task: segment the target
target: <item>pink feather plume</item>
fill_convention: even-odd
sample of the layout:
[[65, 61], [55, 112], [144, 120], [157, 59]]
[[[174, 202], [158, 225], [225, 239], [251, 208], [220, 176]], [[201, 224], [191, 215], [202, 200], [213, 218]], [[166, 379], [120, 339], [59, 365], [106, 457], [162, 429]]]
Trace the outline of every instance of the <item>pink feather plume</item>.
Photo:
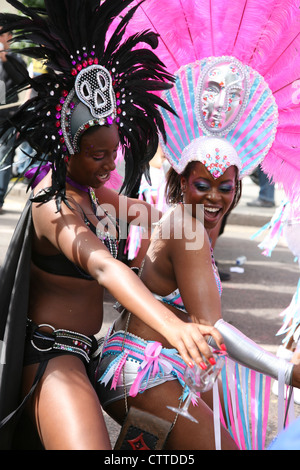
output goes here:
[[211, 56], [232, 55], [261, 74], [265, 79], [275, 97], [279, 113], [279, 124], [275, 140], [263, 163], [264, 168], [272, 179], [282, 185], [290, 197], [300, 186], [300, 26], [299, 0], [158, 0], [145, 0], [141, 4], [128, 28], [127, 35], [150, 28], [161, 36], [156, 52], [172, 74], [183, 65]]

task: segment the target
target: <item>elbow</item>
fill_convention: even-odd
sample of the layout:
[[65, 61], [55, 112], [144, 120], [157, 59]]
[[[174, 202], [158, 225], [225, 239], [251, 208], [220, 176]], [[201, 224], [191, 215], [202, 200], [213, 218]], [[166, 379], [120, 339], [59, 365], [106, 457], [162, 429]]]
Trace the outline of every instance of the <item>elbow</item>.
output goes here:
[[92, 275], [98, 283], [100, 285], [105, 288], [109, 288], [113, 280], [118, 276], [119, 266], [121, 262], [117, 260], [110, 255], [105, 257], [101, 260], [101, 264], [97, 263], [91, 267]]

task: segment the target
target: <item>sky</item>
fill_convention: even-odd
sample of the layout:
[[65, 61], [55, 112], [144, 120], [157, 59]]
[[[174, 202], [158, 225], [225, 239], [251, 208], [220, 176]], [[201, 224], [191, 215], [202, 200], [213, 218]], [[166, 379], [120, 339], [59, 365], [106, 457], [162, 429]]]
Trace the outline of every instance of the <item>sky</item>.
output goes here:
[[14, 10], [12, 6], [7, 3], [6, 0], [0, 0], [0, 12], [3, 13], [7, 12], [12, 11]]

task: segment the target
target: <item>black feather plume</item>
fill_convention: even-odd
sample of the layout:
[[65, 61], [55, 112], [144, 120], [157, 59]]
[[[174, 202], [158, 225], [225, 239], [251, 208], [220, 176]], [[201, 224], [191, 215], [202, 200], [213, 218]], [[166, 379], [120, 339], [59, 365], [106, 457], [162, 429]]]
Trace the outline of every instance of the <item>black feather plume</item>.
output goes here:
[[[27, 7], [17, 0], [7, 0], [9, 4], [16, 8], [22, 14], [0, 14], [0, 23], [4, 31], [14, 31], [14, 42], [22, 41], [25, 46], [19, 52], [44, 63], [49, 71], [32, 79], [28, 75], [17, 91], [29, 86], [36, 92], [36, 96], [21, 106], [9, 122], [5, 123], [0, 136], [9, 128], [13, 127], [18, 135], [16, 146], [27, 140], [36, 152], [31, 162], [39, 167], [47, 161], [52, 162], [53, 186], [37, 198], [41, 201], [56, 196], [58, 207], [65, 198], [65, 178], [66, 174], [64, 157], [67, 153], [57, 127], [57, 115], [60, 104], [74, 87], [75, 79], [74, 63], [80, 62], [84, 50], [89, 59], [91, 54], [111, 73], [115, 94], [121, 97], [119, 130], [121, 142], [125, 149], [124, 154], [126, 167], [123, 188], [129, 193], [157, 150], [159, 132], [164, 136], [164, 127], [159, 108], [171, 109], [158, 97], [157, 92], [172, 87], [173, 78], [153, 51], [143, 47], [144, 43], [154, 49], [158, 46], [158, 36], [150, 31], [138, 32], [125, 40], [124, 35], [127, 26], [139, 5], [128, 9], [133, 0], [106, 0], [99, 5], [99, 0], [45, 0], [45, 9], [35, 9]], [[126, 10], [122, 18], [121, 13]]]

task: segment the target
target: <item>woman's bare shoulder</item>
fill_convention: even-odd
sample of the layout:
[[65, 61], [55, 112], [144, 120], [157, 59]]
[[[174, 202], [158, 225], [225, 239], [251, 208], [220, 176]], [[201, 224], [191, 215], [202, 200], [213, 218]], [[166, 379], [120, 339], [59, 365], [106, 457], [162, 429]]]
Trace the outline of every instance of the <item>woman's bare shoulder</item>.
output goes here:
[[176, 204], [167, 211], [164, 214], [160, 220], [156, 225], [155, 235], [158, 238], [171, 240], [178, 244], [182, 243], [191, 242], [192, 240], [206, 237], [206, 231], [204, 227], [203, 218], [200, 212], [197, 218], [193, 216], [189, 208], [183, 204]]

